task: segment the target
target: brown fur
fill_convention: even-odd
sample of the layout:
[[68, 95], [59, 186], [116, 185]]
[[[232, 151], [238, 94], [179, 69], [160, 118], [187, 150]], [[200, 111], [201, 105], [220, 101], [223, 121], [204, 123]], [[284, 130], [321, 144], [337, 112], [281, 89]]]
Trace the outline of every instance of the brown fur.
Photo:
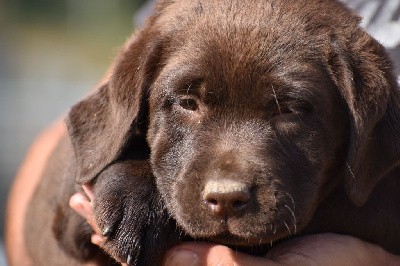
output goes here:
[[[38, 263], [43, 261], [41, 246], [34, 243], [35, 238], [50, 227], [33, 228], [35, 223], [50, 223], [61, 247], [55, 254], [63, 249], [72, 258], [86, 260], [98, 251], [90, 243], [90, 229], [79, 216], [68, 209], [68, 199], [76, 190], [74, 183], [94, 183], [94, 216], [107, 239], [103, 249], [118, 261], [139, 265], [158, 264], [164, 251], [174, 244], [187, 239], [208, 240], [256, 252], [251, 248], [264, 247], [294, 235], [324, 232], [350, 234], [380, 245], [389, 251], [400, 254], [400, 196], [400, 95], [390, 61], [383, 47], [358, 26], [359, 18], [337, 1], [306, 0], [254, 1], [233, 0], [197, 1], [160, 1], [156, 14], [149, 18], [145, 27], [133, 35], [117, 57], [114, 71], [110, 81], [96, 92], [73, 107], [67, 121], [69, 132], [62, 145], [68, 152], [56, 151], [60, 164], [51, 162], [30, 208], [26, 232], [32, 255]], [[233, 185], [229, 188], [241, 195], [235, 210], [219, 209], [213, 205], [215, 195], [225, 197], [220, 184], [230, 181]], [[42, 215], [46, 210], [45, 204], [50, 198], [54, 204], [50, 214]]]

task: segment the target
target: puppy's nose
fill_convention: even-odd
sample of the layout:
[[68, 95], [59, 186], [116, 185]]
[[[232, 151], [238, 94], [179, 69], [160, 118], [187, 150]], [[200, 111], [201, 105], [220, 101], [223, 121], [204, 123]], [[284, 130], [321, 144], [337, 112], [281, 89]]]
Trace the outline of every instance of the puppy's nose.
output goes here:
[[213, 215], [226, 216], [232, 216], [240, 214], [244, 212], [247, 208], [250, 197], [250, 191], [247, 185], [243, 183], [227, 179], [220, 180], [211, 180], [207, 182], [204, 191], [204, 199], [205, 203], [210, 210]]

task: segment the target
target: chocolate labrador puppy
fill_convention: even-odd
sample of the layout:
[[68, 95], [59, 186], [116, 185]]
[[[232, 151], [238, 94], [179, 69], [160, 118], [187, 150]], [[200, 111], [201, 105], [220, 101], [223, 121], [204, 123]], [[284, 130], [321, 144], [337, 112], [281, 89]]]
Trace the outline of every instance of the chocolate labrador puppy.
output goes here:
[[325, 232], [349, 234], [380, 245], [391, 252], [400, 254], [400, 94], [390, 61], [383, 47], [359, 27], [359, 18], [337, 0], [216, 0], [204, 1], [180, 0], [176, 1], [161, 1], [143, 29], [135, 33], [118, 55], [110, 81], [71, 109], [67, 119], [69, 133], [60, 143], [49, 162], [42, 181], [33, 198], [27, 215], [25, 233], [30, 254], [38, 265], [62, 264], [67, 265], [77, 264], [96, 255], [100, 250], [90, 243], [91, 227], [68, 207], [68, 199], [83, 184], [92, 183], [95, 196], [93, 205], [95, 219], [107, 240], [101, 248], [118, 262], [126, 262], [130, 265], [158, 265], [165, 251], [174, 244], [190, 239], [211, 241], [254, 253], [263, 252], [275, 243], [295, 235]]

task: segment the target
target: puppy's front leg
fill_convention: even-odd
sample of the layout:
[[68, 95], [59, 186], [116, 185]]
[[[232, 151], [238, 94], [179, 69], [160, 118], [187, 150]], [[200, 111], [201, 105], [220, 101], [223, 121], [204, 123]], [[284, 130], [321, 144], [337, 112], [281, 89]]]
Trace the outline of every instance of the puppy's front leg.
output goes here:
[[94, 217], [102, 233], [106, 238], [102, 248], [119, 262], [131, 265], [159, 265], [161, 261], [163, 253], [171, 246], [177, 243], [180, 234], [173, 220], [170, 219], [168, 214], [157, 191], [149, 163], [146, 161], [125, 161], [123, 162], [118, 162], [110, 166], [100, 174], [94, 185], [94, 196], [93, 209]]

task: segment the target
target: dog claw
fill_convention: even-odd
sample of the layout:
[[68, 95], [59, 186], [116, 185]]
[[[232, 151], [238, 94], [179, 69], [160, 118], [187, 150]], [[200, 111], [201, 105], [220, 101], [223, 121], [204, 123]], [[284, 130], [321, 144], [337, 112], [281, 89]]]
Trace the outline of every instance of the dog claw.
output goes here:
[[111, 226], [108, 226], [103, 230], [102, 235], [104, 236], [108, 236], [110, 234], [111, 230]]
[[129, 254], [127, 258], [127, 264], [130, 265], [132, 264], [132, 256]]

